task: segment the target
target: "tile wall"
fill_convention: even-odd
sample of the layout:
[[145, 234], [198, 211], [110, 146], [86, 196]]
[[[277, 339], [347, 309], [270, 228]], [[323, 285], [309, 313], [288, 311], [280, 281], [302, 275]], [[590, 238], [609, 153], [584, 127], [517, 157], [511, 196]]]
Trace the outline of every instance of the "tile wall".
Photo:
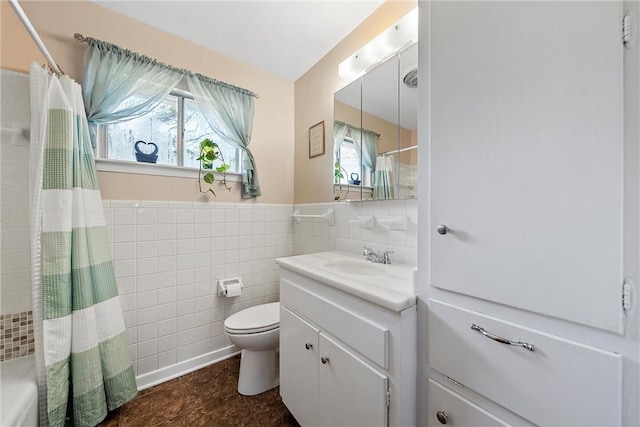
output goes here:
[[[106, 200], [104, 206], [114, 262], [130, 344], [131, 353], [137, 375], [143, 375], [228, 346], [223, 327], [223, 320], [237, 310], [254, 305], [279, 300], [279, 272], [274, 258], [335, 249], [337, 237], [365, 244], [417, 248], [417, 204], [415, 200], [395, 201], [343, 202], [297, 205], [242, 204], [132, 201]], [[28, 224], [27, 177], [24, 171], [13, 170], [5, 154], [26, 155], [28, 148], [23, 145], [7, 144], [3, 142], [2, 193], [2, 314], [11, 319], [31, 309], [29, 278]], [[376, 224], [373, 229], [363, 229], [349, 220], [371, 215], [381, 218], [408, 216], [409, 224], [407, 231], [388, 230]], [[235, 298], [218, 297], [216, 290], [217, 279], [241, 276], [245, 285], [242, 296]], [[335, 211], [335, 225], [316, 220], [293, 223], [289, 217], [295, 208], [306, 214], [324, 213], [328, 208]], [[4, 357], [8, 358], [24, 354], [5, 345]], [[9, 172], [23, 176], [20, 180], [6, 179]], [[33, 337], [27, 333], [27, 343]]]
[[30, 116], [28, 98], [29, 88], [29, 79], [26, 75], [5, 70], [0, 70], [0, 104], [9, 105], [13, 108], [0, 108], [0, 246], [1, 250], [0, 265], [0, 314], [16, 314], [31, 310], [29, 230], [29, 137]]
[[33, 323], [32, 311], [23, 312], [4, 315], [0, 315], [0, 361], [29, 355], [34, 353], [35, 346], [34, 342]]
[[[279, 273], [275, 258], [293, 255], [292, 205], [125, 201], [104, 201], [105, 215], [110, 235], [114, 264], [136, 375], [149, 373], [231, 345], [224, 334], [223, 322], [225, 318], [238, 310], [262, 303], [277, 301], [279, 293]], [[241, 296], [233, 298], [217, 297], [217, 279], [241, 276], [245, 287]]]
[[[334, 209], [335, 215], [335, 225], [329, 225], [326, 221], [314, 219], [301, 221], [293, 224], [294, 240], [294, 255], [336, 250], [336, 239], [340, 238], [358, 242], [362, 244], [413, 249], [417, 252], [418, 239], [417, 235], [418, 215], [417, 200], [413, 199], [401, 200], [354, 202], [340, 202], [317, 204], [294, 205], [294, 209], [303, 214], [321, 214], [330, 209]], [[361, 228], [359, 224], [352, 221], [362, 217], [374, 216], [376, 219], [385, 218], [409, 217], [407, 230], [389, 230], [376, 222], [372, 229]]]

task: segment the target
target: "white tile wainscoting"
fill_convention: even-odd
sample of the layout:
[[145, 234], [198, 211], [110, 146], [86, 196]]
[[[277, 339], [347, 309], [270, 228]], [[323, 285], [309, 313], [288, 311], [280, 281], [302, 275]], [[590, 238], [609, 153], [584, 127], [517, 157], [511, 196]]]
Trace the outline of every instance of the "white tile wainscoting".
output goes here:
[[[141, 386], [151, 382], [164, 380], [174, 366], [183, 366], [177, 370], [190, 370], [189, 360], [198, 360], [197, 365], [212, 361], [201, 357], [210, 354], [224, 356], [224, 351], [231, 345], [224, 333], [223, 320], [238, 310], [259, 304], [277, 301], [279, 293], [279, 271], [274, 258], [292, 255], [293, 232], [291, 219], [292, 205], [129, 201], [112, 200], [103, 202], [110, 237], [115, 269], [134, 366]], [[217, 297], [217, 279], [241, 276], [244, 286], [241, 296], [233, 298]], [[152, 378], [139, 380], [150, 373]], [[157, 375], [163, 369], [167, 375]]]
[[[364, 244], [417, 249], [417, 204], [415, 200], [356, 203], [344, 202], [299, 205], [275, 204], [160, 202], [111, 200], [104, 202], [106, 220], [110, 235], [114, 264], [133, 358], [139, 385], [145, 387], [225, 356], [231, 348], [223, 327], [224, 319], [238, 310], [255, 305], [279, 300], [279, 271], [274, 259], [280, 257], [335, 249], [337, 237]], [[407, 231], [387, 230], [376, 224], [373, 229], [363, 229], [348, 221], [364, 215], [386, 218], [405, 215], [409, 218]], [[217, 297], [217, 279], [241, 276], [245, 286], [240, 298]], [[296, 223], [290, 218], [295, 208], [304, 213], [315, 213], [334, 208], [336, 221], [333, 226], [313, 220]]]
[[[144, 388], [209, 363], [234, 351], [224, 333], [223, 322], [232, 313], [247, 307], [279, 300], [279, 270], [274, 260], [278, 257], [336, 249], [337, 238], [348, 239], [355, 249], [364, 244], [376, 247], [417, 248], [417, 204], [415, 200], [398, 201], [338, 202], [315, 204], [192, 203], [186, 202], [104, 200], [104, 210], [133, 361], [139, 385]], [[28, 264], [28, 215], [23, 215], [26, 201], [19, 203], [22, 210], [14, 214], [16, 226], [27, 233], [13, 245], [3, 239], [3, 258], [18, 250], [24, 251], [24, 263], [13, 267], [3, 261], [3, 279], [11, 279], [12, 287], [20, 290], [15, 299], [3, 282], [3, 315], [31, 309]], [[375, 223], [374, 229], [363, 229], [348, 220], [373, 215], [377, 218], [409, 217], [407, 231], [388, 230]], [[245, 286], [240, 298], [217, 297], [217, 279], [241, 276]], [[323, 213], [327, 208], [335, 211], [335, 225], [315, 220], [294, 223], [290, 217], [295, 208], [304, 214]], [[3, 238], [11, 236], [6, 231], [14, 223], [2, 221]], [[3, 209], [3, 216], [13, 212]]]
[[[307, 219], [294, 224], [293, 228], [294, 236], [294, 255], [335, 250], [338, 238], [378, 248], [394, 247], [399, 248], [406, 248], [417, 252], [418, 240], [417, 234], [418, 220], [417, 199], [405, 200], [369, 201], [363, 202], [341, 202], [293, 205], [300, 214], [312, 215], [325, 213], [328, 209], [334, 209], [335, 215], [335, 225], [329, 225], [326, 221], [319, 219]], [[390, 230], [380, 225], [376, 220], [380, 219], [397, 218], [404, 216], [408, 217], [408, 223], [407, 230]], [[375, 216], [373, 229], [361, 228], [359, 224], [352, 222], [360, 217], [370, 217]]]

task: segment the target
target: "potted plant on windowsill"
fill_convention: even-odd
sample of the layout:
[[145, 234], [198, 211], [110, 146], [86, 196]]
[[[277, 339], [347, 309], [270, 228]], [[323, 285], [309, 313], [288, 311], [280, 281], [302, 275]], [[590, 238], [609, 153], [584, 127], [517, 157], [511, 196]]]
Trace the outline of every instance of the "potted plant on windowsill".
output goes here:
[[[347, 173], [345, 169], [341, 167], [339, 162], [335, 162], [334, 167], [334, 191], [336, 184], [338, 189], [338, 194], [334, 196], [334, 200], [337, 201], [341, 200], [342, 192], [343, 192], [342, 187], [345, 184], [341, 184], [340, 181], [341, 179], [345, 178], [345, 174]], [[350, 190], [350, 186], [347, 182], [347, 189], [346, 193], [344, 197], [346, 199]]]
[[[213, 164], [216, 160], [220, 159], [222, 162], [219, 166], [215, 167], [215, 172], [216, 172], [222, 175], [221, 184], [229, 191], [231, 191], [231, 187], [227, 184], [226, 177], [226, 173], [230, 166], [230, 165], [226, 163], [222, 152], [219, 148], [218, 144], [214, 142], [211, 139], [207, 138], [200, 142], [200, 154], [197, 159], [199, 162], [199, 189], [201, 193], [206, 193], [211, 192], [215, 197], [216, 195], [213, 186], [215, 179]], [[208, 188], [203, 189], [203, 182], [208, 185]]]

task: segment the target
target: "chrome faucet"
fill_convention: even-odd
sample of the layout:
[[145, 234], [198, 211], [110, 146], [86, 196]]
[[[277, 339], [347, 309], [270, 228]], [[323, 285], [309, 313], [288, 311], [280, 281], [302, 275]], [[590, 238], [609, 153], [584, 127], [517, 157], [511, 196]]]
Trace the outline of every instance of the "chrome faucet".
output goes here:
[[374, 263], [391, 264], [391, 259], [390, 255], [394, 253], [393, 251], [385, 251], [382, 253], [373, 251], [371, 248], [364, 246], [363, 249], [363, 256], [365, 256], [367, 260]]

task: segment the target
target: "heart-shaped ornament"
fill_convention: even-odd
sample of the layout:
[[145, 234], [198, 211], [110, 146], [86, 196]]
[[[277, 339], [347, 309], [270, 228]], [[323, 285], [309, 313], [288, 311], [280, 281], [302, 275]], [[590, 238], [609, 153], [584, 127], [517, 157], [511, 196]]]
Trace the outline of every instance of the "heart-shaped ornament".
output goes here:
[[[140, 140], [134, 144], [136, 159], [138, 162], [155, 163], [157, 162], [157, 158], [158, 148], [156, 144], [152, 142], [147, 143], [147, 142]], [[152, 148], [152, 152], [144, 152], [150, 148]], [[142, 151], [140, 145], [143, 144], [144, 151]]]

